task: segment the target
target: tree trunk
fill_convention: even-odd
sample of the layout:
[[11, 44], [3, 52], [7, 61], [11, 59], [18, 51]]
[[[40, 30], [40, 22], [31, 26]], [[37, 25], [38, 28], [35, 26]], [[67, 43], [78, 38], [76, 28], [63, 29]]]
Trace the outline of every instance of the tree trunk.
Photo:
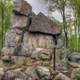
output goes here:
[[63, 25], [64, 29], [65, 41], [66, 49], [68, 46], [68, 41], [67, 28], [66, 20], [65, 13], [65, 1], [63, 0], [63, 11], [62, 9], [63, 13], [62, 11], [63, 15], [62, 14], [63, 18]]
[[1, 40], [2, 44], [2, 48], [3, 47], [4, 37], [4, 10], [3, 6], [4, 7], [2, 2], [1, 11], [1, 22], [2, 34], [2, 42]]

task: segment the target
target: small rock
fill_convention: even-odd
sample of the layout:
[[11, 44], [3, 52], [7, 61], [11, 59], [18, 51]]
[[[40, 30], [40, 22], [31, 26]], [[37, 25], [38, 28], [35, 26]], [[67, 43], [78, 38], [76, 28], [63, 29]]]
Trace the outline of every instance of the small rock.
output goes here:
[[15, 78], [15, 80], [24, 80], [20, 78], [19, 78]]
[[5, 72], [5, 73], [3, 77], [3, 80], [10, 80], [14, 79], [15, 75], [12, 71], [9, 71]]
[[8, 48], [10, 47], [3, 47], [1, 51], [2, 55], [2, 56], [9, 55], [13, 55], [14, 51], [14, 48], [12, 47]]
[[3, 76], [5, 73], [3, 68], [0, 68], [0, 80], [1, 80]]
[[80, 68], [80, 64], [75, 62], [68, 62], [69, 65], [74, 68]]
[[35, 69], [31, 72], [32, 80], [39, 80], [39, 78], [35, 70]]
[[11, 71], [7, 71], [4, 76], [3, 79], [4, 80], [14, 80], [18, 79], [22, 80], [26, 80], [26, 76], [23, 72], [19, 71], [15, 71], [13, 70]]
[[36, 80], [32, 78], [35, 78], [37, 76], [34, 69], [32, 68], [34, 67], [30, 67], [25, 70], [26, 77], [27, 75], [27, 80]]
[[2, 51], [1, 54], [2, 52], [1, 56], [1, 60], [5, 62], [12, 62], [12, 56], [14, 52], [14, 48], [3, 47]]
[[72, 80], [70, 78], [65, 75], [61, 73], [59, 73], [55, 78], [54, 80]]
[[41, 48], [36, 48], [32, 53], [31, 58], [39, 59], [43, 60], [47, 60], [51, 58], [50, 57], [49, 50]]
[[64, 40], [62, 38], [58, 38], [57, 41], [57, 45], [54, 45], [54, 47], [59, 49], [63, 47], [64, 45]]
[[48, 68], [40, 66], [39, 65], [36, 69], [36, 72], [39, 78], [43, 80], [46, 80], [44, 79], [49, 80], [50, 78], [50, 72]]
[[3, 56], [2, 59], [3, 62], [7, 63], [11, 63], [12, 62], [10, 56], [6, 55], [8, 56]]

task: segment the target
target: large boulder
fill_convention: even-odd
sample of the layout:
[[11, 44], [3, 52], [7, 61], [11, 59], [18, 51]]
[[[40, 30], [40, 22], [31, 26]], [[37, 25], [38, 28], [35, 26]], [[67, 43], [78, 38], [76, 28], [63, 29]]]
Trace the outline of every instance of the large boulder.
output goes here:
[[68, 57], [68, 61], [75, 62], [79, 62], [80, 60], [80, 53], [76, 52], [71, 53], [73, 54], [68, 55], [67, 59]]
[[18, 12], [23, 15], [26, 16], [27, 16], [32, 12], [32, 8], [30, 4], [28, 3], [26, 2], [28, 1], [23, 0], [19, 1], [15, 0], [14, 3], [14, 9], [13, 7], [14, 11]]
[[29, 18], [24, 16], [17, 15], [13, 14], [12, 19], [12, 28], [17, 28], [23, 30], [24, 28], [28, 28], [29, 24]]
[[22, 46], [21, 53], [18, 54], [20, 55], [31, 56], [33, 58], [38, 58], [47, 59], [45, 58], [49, 59], [50, 56], [49, 56], [52, 52], [52, 47], [54, 43], [53, 41], [53, 37], [51, 36], [39, 34], [33, 34], [28, 32], [27, 31], [24, 35]]
[[38, 15], [33, 17], [31, 25], [29, 29], [30, 33], [31, 32], [37, 33], [36, 32], [45, 34], [50, 35], [48, 34], [52, 35], [59, 34], [61, 33], [61, 27], [59, 27], [57, 23], [52, 21], [53, 20], [51, 20], [46, 16], [42, 13], [40, 12]]

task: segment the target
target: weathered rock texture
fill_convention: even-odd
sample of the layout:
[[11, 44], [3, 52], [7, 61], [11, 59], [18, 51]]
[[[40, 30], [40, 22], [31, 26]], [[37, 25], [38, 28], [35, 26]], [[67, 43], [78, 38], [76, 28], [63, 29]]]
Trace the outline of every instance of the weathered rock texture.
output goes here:
[[58, 24], [48, 19], [43, 13], [38, 13], [40, 14], [36, 15], [32, 12], [32, 8], [27, 2], [22, 0], [23, 1], [16, 1], [15, 4], [13, 12], [12, 21], [12, 25], [11, 27], [6, 34], [5, 39], [4, 48], [2, 50], [2, 55], [5, 56], [9, 56], [7, 55], [12, 56], [12, 55], [15, 56], [25, 56], [38, 59], [50, 59], [50, 54], [52, 53], [54, 44], [54, 39], [52, 38], [56, 35], [60, 34], [60, 27], [57, 25]]
[[48, 19], [44, 14], [40, 13], [36, 16], [34, 18], [33, 16], [31, 27], [30, 25], [29, 31], [34, 32], [38, 32], [52, 35], [59, 34], [60, 32], [60, 26], [54, 22]]
[[17, 11], [16, 15], [18, 13], [22, 15], [27, 16], [32, 12], [32, 8], [30, 4], [28, 4], [25, 0], [21, 0], [19, 1], [15, 1], [14, 8], [13, 8], [16, 13]]
[[[37, 15], [36, 15], [32, 12], [32, 8], [26, 1], [22, 0], [23, 1], [16, 1], [15, 4], [13, 12], [12, 21], [12, 25], [8, 31], [5, 36], [5, 40], [3, 49], [2, 50], [2, 58], [3, 62], [10, 62], [14, 63], [14, 67], [10, 68], [9, 66], [7, 67], [12, 70], [8, 70], [8, 69], [5, 71], [5, 74], [1, 74], [0, 76], [3, 75], [2, 79], [0, 79], [1, 80], [49, 80], [50, 78], [49, 64], [45, 64], [49, 66], [48, 67], [44, 67], [42, 63], [43, 62], [48, 63], [51, 57], [50, 55], [53, 53], [54, 42], [54, 38], [53, 37], [60, 34], [60, 27], [54, 22], [48, 19], [44, 14], [40, 13]], [[31, 65], [32, 69], [30, 71], [30, 66], [29, 69], [27, 70], [26, 70], [30, 63], [34, 64], [35, 65]], [[28, 60], [30, 61], [33, 60], [33, 62], [28, 62]], [[21, 65], [24, 65], [22, 69]], [[28, 59], [26, 58], [30, 58]], [[36, 64], [35, 62], [36, 60]], [[26, 68], [25, 66], [26, 64]], [[37, 66], [38, 64], [38, 68]], [[15, 69], [16, 67], [16, 71]], [[15, 66], [16, 65], [18, 66]]]

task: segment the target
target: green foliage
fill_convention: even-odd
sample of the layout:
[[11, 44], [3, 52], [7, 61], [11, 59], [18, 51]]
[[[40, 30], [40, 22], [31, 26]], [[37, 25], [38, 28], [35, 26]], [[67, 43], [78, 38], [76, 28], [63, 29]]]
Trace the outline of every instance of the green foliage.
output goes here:
[[75, 51], [80, 52], [80, 37], [75, 36], [77, 35], [72, 35], [69, 39], [69, 44], [72, 51]]
[[77, 80], [80, 80], [80, 69], [76, 71], [75, 72], [75, 76]]
[[76, 22], [76, 23], [78, 26], [79, 28], [80, 24], [80, 0], [70, 0], [71, 5], [74, 11]]
[[5, 32], [7, 31], [10, 25], [11, 18], [12, 10], [12, 0], [0, 0], [0, 50], [2, 48], [4, 39]]

